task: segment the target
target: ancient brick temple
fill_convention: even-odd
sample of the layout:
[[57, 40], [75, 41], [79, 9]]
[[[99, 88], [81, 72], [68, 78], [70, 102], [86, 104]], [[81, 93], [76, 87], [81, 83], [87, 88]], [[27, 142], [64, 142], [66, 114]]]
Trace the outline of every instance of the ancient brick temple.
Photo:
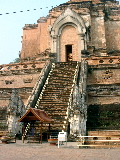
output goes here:
[[21, 132], [21, 127], [16, 121], [31, 107], [44, 110], [54, 121], [51, 127], [52, 130], [67, 131], [70, 136], [85, 135], [88, 131], [105, 130], [120, 130], [120, 4], [115, 0], [71, 0], [67, 2], [51, 9], [47, 17], [42, 17], [38, 19], [37, 24], [27, 24], [23, 27], [22, 48], [20, 55], [20, 63], [8, 64], [0, 66], [0, 130], [7, 130], [15, 132]]

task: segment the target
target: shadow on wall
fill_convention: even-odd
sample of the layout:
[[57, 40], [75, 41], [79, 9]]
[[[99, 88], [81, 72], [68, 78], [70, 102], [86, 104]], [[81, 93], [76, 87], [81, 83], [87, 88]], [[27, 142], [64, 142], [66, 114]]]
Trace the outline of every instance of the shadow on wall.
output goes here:
[[118, 129], [120, 125], [120, 109], [119, 104], [109, 104], [107, 105], [92, 105], [88, 106], [88, 111], [87, 128], [88, 130], [103, 129]]

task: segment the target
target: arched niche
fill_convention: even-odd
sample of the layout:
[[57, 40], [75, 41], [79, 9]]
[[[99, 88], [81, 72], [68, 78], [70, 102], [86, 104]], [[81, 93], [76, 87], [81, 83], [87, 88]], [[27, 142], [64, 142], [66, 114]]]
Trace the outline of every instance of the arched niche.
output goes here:
[[[74, 30], [74, 35], [76, 31], [76, 36], [77, 42], [76, 41], [77, 50], [76, 48], [77, 53], [76, 53], [78, 58], [77, 61], [81, 61], [81, 50], [85, 49], [85, 43], [84, 39], [86, 31], [86, 29], [84, 21], [80, 15], [79, 15], [75, 12], [69, 8], [67, 8], [56, 20], [53, 25], [51, 31], [52, 43], [51, 52], [56, 53], [57, 53], [57, 61], [61, 61], [62, 54], [61, 47], [61, 39], [62, 35], [64, 32], [65, 28], [70, 27], [71, 27], [71, 31]], [[66, 52], [65, 51], [67, 44], [69, 49], [69, 45], [70, 45], [75, 48], [75, 44], [72, 44], [71, 41], [69, 42], [64, 44], [64, 51], [62, 52]], [[63, 53], [64, 57], [66, 55], [64, 55], [65, 53]], [[70, 35], [70, 32], [67, 34]], [[72, 35], [71, 40], [73, 37]], [[65, 61], [65, 57], [64, 60], [62, 61]], [[73, 62], [75, 59], [74, 57]]]

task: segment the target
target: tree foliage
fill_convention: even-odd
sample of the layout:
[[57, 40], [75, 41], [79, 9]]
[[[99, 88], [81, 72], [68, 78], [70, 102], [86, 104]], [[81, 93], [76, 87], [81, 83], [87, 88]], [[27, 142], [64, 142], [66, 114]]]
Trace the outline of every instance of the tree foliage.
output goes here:
[[20, 58], [17, 58], [12, 61], [14, 62], [10, 62], [10, 64], [15, 63], [19, 63], [20, 62]]

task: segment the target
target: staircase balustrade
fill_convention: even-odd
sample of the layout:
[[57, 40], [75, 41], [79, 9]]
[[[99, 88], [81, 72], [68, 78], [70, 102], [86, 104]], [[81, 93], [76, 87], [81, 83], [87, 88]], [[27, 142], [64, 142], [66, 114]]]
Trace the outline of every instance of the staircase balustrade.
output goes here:
[[25, 107], [27, 111], [30, 107], [34, 108], [35, 106], [35, 104], [40, 93], [41, 92], [47, 77], [50, 71], [51, 67], [51, 63], [50, 62], [46, 63], [46, 64], [42, 70], [38, 79], [33, 89], [31, 94], [28, 99], [28, 101], [26, 107]]
[[69, 105], [67, 112], [68, 118], [69, 116], [69, 115], [73, 108], [72, 107], [73, 98], [74, 88], [76, 84], [77, 86], [77, 81], [79, 69], [80, 68], [79, 63], [80, 62], [77, 62], [76, 69], [74, 75], [73, 83], [72, 86], [70, 95], [69, 100], [68, 107]]
[[55, 67], [55, 63], [52, 63], [52, 66], [48, 76], [42, 90], [40, 94], [37, 102], [35, 106], [35, 108], [38, 108], [40, 100], [42, 99], [42, 96], [47, 84], [48, 84], [48, 81], [51, 75], [53, 70]]

